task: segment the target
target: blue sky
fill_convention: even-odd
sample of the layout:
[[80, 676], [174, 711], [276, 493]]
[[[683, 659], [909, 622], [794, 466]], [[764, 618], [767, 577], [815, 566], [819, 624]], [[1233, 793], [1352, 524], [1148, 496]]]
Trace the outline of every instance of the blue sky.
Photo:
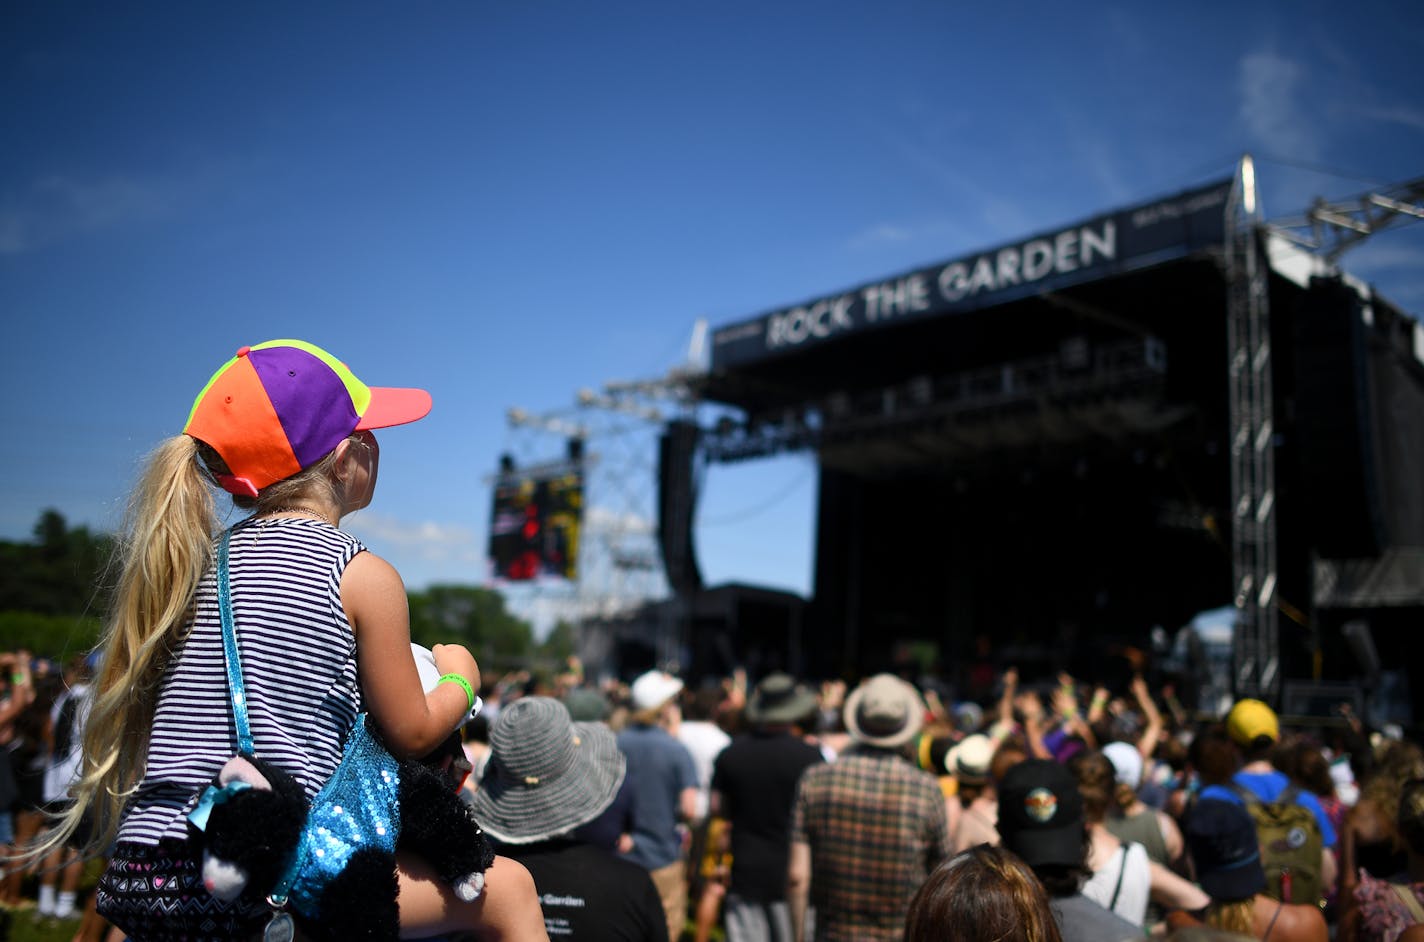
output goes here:
[[[11, 1], [0, 10], [0, 365], [0, 538], [25, 539], [44, 507], [100, 530], [115, 526], [140, 457], [181, 426], [196, 390], [241, 345], [291, 335], [328, 347], [372, 385], [424, 385], [436, 399], [428, 420], [386, 433], [377, 502], [348, 524], [419, 588], [435, 582], [483, 583], [490, 475], [502, 450], [529, 461], [558, 455], [560, 439], [507, 428], [506, 408], [570, 412], [578, 389], [659, 376], [680, 363], [697, 317], [718, 325], [1225, 176], [1243, 151], [1255, 152], [1268, 218], [1424, 172], [1424, 7], [1395, 3], [1070, 4], [764, 3], [85, 4]], [[709, 471], [696, 534], [706, 577], [810, 591], [815, 473], [807, 455]], [[1376, 236], [1345, 264], [1415, 315], [1424, 312], [1424, 225]], [[650, 509], [651, 438], [639, 432], [610, 443], [590, 500], [608, 520]]]

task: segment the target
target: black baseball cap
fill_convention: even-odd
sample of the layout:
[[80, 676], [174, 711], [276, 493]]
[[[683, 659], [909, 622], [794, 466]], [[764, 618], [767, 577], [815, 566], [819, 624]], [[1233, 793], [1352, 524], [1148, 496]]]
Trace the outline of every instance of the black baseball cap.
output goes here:
[[1085, 828], [1082, 799], [1075, 779], [1065, 766], [1052, 759], [1029, 759], [1012, 766], [998, 786], [999, 809], [998, 828], [1003, 845], [1031, 866], [1083, 866], [1085, 854]]

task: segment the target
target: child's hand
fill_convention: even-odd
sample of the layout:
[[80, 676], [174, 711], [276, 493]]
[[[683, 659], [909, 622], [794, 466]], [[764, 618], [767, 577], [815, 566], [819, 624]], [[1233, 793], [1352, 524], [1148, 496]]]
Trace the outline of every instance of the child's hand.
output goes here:
[[479, 691], [481, 683], [480, 670], [474, 658], [464, 646], [455, 644], [437, 644], [432, 647], [432, 652], [437, 669], [441, 674], [456, 673], [470, 681], [472, 688]]

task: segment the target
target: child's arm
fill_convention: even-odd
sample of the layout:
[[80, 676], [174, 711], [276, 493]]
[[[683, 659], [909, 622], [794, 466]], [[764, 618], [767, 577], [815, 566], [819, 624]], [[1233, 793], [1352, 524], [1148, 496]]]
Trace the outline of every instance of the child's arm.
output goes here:
[[[428, 695], [424, 693], [410, 648], [408, 603], [402, 579], [389, 563], [369, 552], [361, 552], [348, 563], [341, 582], [341, 600], [356, 636], [358, 671], [366, 708], [375, 720], [387, 747], [396, 757], [415, 758], [427, 754], [450, 734], [469, 710], [468, 695], [458, 683], [441, 682]], [[437, 644], [432, 650], [438, 670], [463, 676], [477, 691], [481, 676], [475, 661], [463, 646]]]

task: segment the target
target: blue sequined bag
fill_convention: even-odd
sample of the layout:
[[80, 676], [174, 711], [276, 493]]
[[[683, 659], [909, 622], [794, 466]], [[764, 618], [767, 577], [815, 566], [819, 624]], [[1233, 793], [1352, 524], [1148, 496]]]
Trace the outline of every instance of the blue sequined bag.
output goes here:
[[348, 737], [340, 765], [312, 801], [300, 842], [291, 864], [270, 899], [280, 906], [283, 884], [290, 886], [285, 895], [293, 909], [307, 918], [316, 918], [322, 889], [343, 870], [355, 851], [370, 847], [392, 854], [399, 834], [399, 779], [397, 761], [369, 730], [365, 714], [360, 714]]

